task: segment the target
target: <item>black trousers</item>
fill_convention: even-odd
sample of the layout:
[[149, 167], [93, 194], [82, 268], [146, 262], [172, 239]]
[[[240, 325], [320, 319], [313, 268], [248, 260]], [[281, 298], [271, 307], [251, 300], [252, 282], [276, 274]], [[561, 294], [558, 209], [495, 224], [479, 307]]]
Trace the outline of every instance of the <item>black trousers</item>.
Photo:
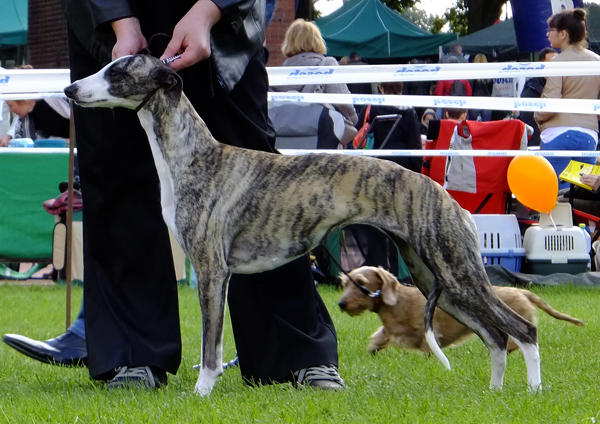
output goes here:
[[[176, 283], [167, 231], [161, 215], [158, 181], [148, 142], [135, 113], [124, 109], [84, 109], [75, 107], [78, 155], [84, 205], [84, 300], [89, 369], [91, 377], [104, 378], [116, 367], [151, 365], [175, 374], [180, 363], [181, 347]], [[309, 366], [337, 363], [337, 341], [333, 324], [314, 286], [307, 256], [275, 270], [257, 275], [233, 275], [228, 299], [242, 374], [246, 380], [264, 383], [288, 380], [292, 371]], [[262, 50], [252, 60], [242, 80], [231, 93], [225, 93], [212, 75], [210, 60], [182, 72], [184, 90], [217, 139], [227, 144], [273, 152], [274, 136], [267, 117], [267, 81]], [[98, 71], [102, 67], [83, 47], [71, 32], [69, 39], [72, 79], [77, 80]]]

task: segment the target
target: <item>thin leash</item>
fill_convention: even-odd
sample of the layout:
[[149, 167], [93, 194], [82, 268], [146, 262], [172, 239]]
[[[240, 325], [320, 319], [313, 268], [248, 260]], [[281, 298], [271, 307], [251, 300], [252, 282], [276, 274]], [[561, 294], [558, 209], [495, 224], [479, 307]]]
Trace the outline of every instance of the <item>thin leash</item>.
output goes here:
[[[148, 42], [148, 47], [146, 47], [137, 52], [137, 54], [141, 54], [152, 55], [152, 53], [149, 47], [152, 43], [156, 36], [161, 36], [171, 38], [173, 35], [166, 33], [157, 33], [151, 36]], [[136, 114], [144, 106], [145, 106], [148, 101], [152, 98], [158, 89], [158, 88], [149, 93], [142, 101], [135, 110]], [[162, 59], [163, 63], [168, 66], [175, 61], [181, 58], [181, 54], [177, 54], [171, 57]]]
[[[147, 94], [145, 98], [142, 101], [135, 109], [136, 113], [140, 111], [155, 94], [158, 90], [160, 88], [156, 88]], [[162, 62], [167, 66], [171, 63], [180, 58], [182, 56], [178, 54], [172, 57], [163, 59]]]
[[374, 292], [359, 284], [343, 269], [341, 265], [329, 250], [326, 246], [323, 240], [320, 245], [322, 246], [329, 257], [333, 262], [350, 281], [365, 295], [374, 299], [381, 296], [381, 289]]

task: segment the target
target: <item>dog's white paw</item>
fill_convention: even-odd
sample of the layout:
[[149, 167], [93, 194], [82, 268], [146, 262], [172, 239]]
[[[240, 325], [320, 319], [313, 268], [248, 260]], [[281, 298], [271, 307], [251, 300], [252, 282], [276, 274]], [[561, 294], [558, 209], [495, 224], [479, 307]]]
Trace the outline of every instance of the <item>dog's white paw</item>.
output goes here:
[[217, 377], [222, 374], [222, 370], [211, 370], [207, 368], [202, 368], [197, 382], [194, 389], [194, 394], [199, 395], [203, 397], [208, 396], [211, 392], [216, 382]]
[[214, 384], [207, 387], [197, 384], [196, 385], [194, 389], [194, 394], [203, 397], [209, 396], [214, 386]]

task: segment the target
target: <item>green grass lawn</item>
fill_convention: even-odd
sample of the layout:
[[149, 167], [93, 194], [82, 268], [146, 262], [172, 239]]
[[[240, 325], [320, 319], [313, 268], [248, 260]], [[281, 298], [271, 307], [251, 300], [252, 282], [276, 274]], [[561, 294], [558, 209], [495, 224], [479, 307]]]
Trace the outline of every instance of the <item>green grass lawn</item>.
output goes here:
[[[290, 384], [258, 387], [249, 387], [242, 383], [238, 369], [228, 370], [219, 380], [210, 398], [200, 398], [191, 394], [198, 375], [191, 367], [199, 362], [201, 332], [197, 292], [187, 287], [180, 287], [180, 302], [183, 344], [183, 358], [179, 373], [171, 377], [168, 387], [157, 391], [131, 390], [107, 392], [102, 385], [90, 380], [85, 368], [60, 368], [32, 361], [2, 343], [0, 347], [0, 423], [186, 423], [190, 422], [225, 423], [556, 423], [600, 423], [600, 290], [563, 286], [532, 289], [555, 308], [584, 320], [586, 327], [578, 327], [550, 318], [539, 310], [539, 331], [543, 386], [543, 393], [531, 394], [527, 392], [525, 363], [520, 352], [509, 355], [503, 392], [488, 391], [491, 367], [488, 352], [479, 340], [445, 351], [454, 370], [448, 372], [436, 359], [391, 348], [373, 357], [366, 352], [369, 336], [379, 325], [378, 317], [373, 314], [352, 318], [341, 313], [336, 304], [341, 292], [331, 287], [319, 287], [336, 325], [339, 341], [340, 371], [348, 386], [347, 390], [337, 393], [295, 389]], [[0, 332], [21, 334], [40, 339], [52, 338], [64, 330], [65, 287], [26, 287], [0, 285]], [[228, 323], [225, 339], [225, 359], [232, 359], [236, 353]], [[78, 312], [81, 289], [73, 288], [73, 314]]]

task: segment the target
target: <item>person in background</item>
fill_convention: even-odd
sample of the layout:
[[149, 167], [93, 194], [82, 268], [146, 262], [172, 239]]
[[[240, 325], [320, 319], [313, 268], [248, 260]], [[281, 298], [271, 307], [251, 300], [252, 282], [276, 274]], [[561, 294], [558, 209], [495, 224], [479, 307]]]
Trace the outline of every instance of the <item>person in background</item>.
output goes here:
[[[13, 137], [8, 135], [14, 121], [12, 113], [9, 110], [8, 106], [5, 101], [0, 100], [0, 147], [7, 147], [9, 140]], [[0, 67], [0, 71], [4, 70], [4, 68]]]
[[[347, 86], [351, 93], [356, 94], [372, 94], [376, 92], [373, 89], [373, 84], [368, 82], [362, 83], [348, 83]], [[363, 66], [368, 64], [362, 61], [361, 57], [359, 56], [357, 52], [351, 52], [349, 56], [349, 61], [348, 65], [353, 66]], [[357, 113], [364, 108], [364, 105], [358, 105]]]
[[[431, 95], [430, 90], [434, 82], [430, 81], [405, 81], [402, 93], [404, 95]], [[427, 107], [415, 107], [416, 112], [419, 119], [421, 119]], [[418, 59], [414, 58], [409, 61], [409, 64], [414, 65], [424, 64], [425, 62]]]
[[[300, 19], [296, 19], [287, 30], [281, 48], [282, 52], [287, 58], [281, 66], [339, 66], [335, 58], [327, 56], [325, 43], [317, 26], [313, 23]], [[345, 83], [336, 83], [334, 84], [312, 84], [277, 86], [270, 88], [274, 91], [293, 91], [309, 93], [317, 92], [351, 94]], [[344, 145], [351, 141], [356, 133], [355, 127], [358, 118], [354, 107], [349, 104], [332, 104], [334, 108], [344, 116], [346, 129], [340, 143]]]
[[[458, 80], [445, 80], [439, 81], [436, 87], [435, 92], [435, 96], [442, 96], [461, 95], [472, 96], [473, 94], [471, 85], [468, 80], [464, 79]], [[459, 89], [465, 92], [458, 94], [456, 89], [457, 85], [454, 83], [462, 84], [463, 87]], [[456, 59], [450, 58], [448, 63], [457, 63], [451, 61]]]
[[[373, 126], [374, 142], [374, 149], [382, 149], [382, 144], [389, 135], [389, 139], [383, 148], [391, 150], [410, 150], [422, 148], [420, 125], [416, 112], [413, 107], [406, 107], [383, 105], [371, 105], [368, 121]], [[380, 157], [394, 162], [406, 168], [416, 172], [420, 172], [422, 163], [422, 157], [412, 156], [389, 156], [381, 155]], [[379, 89], [382, 95], [402, 95], [403, 82], [386, 82], [379, 84]], [[399, 122], [394, 131], [390, 133], [395, 121], [394, 119], [374, 121], [379, 115], [398, 115], [401, 117]], [[366, 112], [365, 108], [358, 117], [359, 126], [362, 126]]]
[[431, 120], [438, 120], [435, 110], [427, 108], [424, 112], [420, 122], [421, 137], [422, 145], [422, 150], [426, 149], [426, 143], [428, 138], [429, 128], [429, 124]]
[[467, 109], [462, 109], [450, 108], [445, 110], [444, 120], [445, 119], [447, 119], [454, 120], [460, 123], [461, 122], [467, 118]]
[[[525, 98], [540, 98], [544, 89], [547, 77], [532, 77], [527, 79], [523, 90], [520, 97]], [[528, 142], [528, 146], [540, 146], [540, 132], [534, 118], [534, 112], [526, 111], [520, 111], [519, 119], [528, 125], [533, 128], [534, 132]], [[558, 53], [553, 47], [546, 47], [539, 52], [539, 62], [548, 62], [554, 58]]]
[[[540, 130], [541, 150], [582, 150], [595, 151], [598, 143], [598, 117], [594, 114], [585, 114], [542, 112], [535, 112], [534, 118]], [[561, 53], [555, 56], [553, 61], [557, 62], [570, 61], [600, 61], [600, 56], [587, 49], [586, 10], [578, 8], [563, 11], [549, 18], [547, 36], [552, 48], [561, 49]], [[548, 77], [541, 98], [586, 99], [598, 99], [600, 92], [600, 75], [588, 76]], [[547, 157], [558, 176], [564, 170], [571, 159], [593, 164], [597, 163], [595, 157]], [[569, 187], [568, 183], [559, 181], [559, 189]]]
[[[477, 79], [470, 81], [473, 96], [482, 97], [491, 97], [493, 88], [493, 79]], [[491, 110], [473, 109], [469, 109], [468, 114], [468, 119], [470, 120], [491, 121]], [[472, 63], [487, 63], [487, 57], [483, 54], [477, 54]]]
[[[472, 88], [468, 80], [464, 79], [459, 80], [443, 80], [438, 82], [435, 91], [435, 96], [472, 96]], [[438, 108], [436, 112], [437, 116], [441, 119], [445, 116], [445, 112], [442, 108]], [[460, 63], [457, 57], [453, 56], [448, 58], [446, 63]]]
[[8, 100], [6, 102], [10, 111], [18, 117], [15, 127], [13, 138], [29, 138], [33, 140], [52, 137], [69, 138], [70, 118], [70, 110], [68, 102], [65, 98], [57, 97], [50, 97], [45, 99], [33, 100]]
[[437, 119], [436, 113], [433, 109], [427, 108], [429, 109], [426, 109], [421, 118], [421, 122], [420, 129], [422, 135], [427, 135], [427, 134], [429, 127], [429, 121], [433, 119]]
[[439, 63], [453, 63], [449, 61], [452, 58], [456, 58], [458, 63], [468, 63], [468, 59], [463, 55], [463, 49], [461, 44], [455, 41], [450, 47], [450, 52], [442, 56]]
[[350, 60], [348, 56], [343, 56], [339, 61], [339, 65], [341, 66], [345, 66], [349, 64], [350, 62]]
[[[509, 98], [519, 97], [525, 85], [526, 79], [525, 77], [504, 77], [500, 78], [494, 78], [492, 92], [492, 97], [511, 97]], [[515, 118], [513, 110], [504, 111], [506, 110], [493, 110], [491, 114], [491, 120], [493, 121], [509, 119]]]
[[17, 119], [12, 112], [10, 112], [9, 108], [5, 101], [0, 101], [0, 147], [7, 147], [10, 141], [14, 137], [14, 133]]

